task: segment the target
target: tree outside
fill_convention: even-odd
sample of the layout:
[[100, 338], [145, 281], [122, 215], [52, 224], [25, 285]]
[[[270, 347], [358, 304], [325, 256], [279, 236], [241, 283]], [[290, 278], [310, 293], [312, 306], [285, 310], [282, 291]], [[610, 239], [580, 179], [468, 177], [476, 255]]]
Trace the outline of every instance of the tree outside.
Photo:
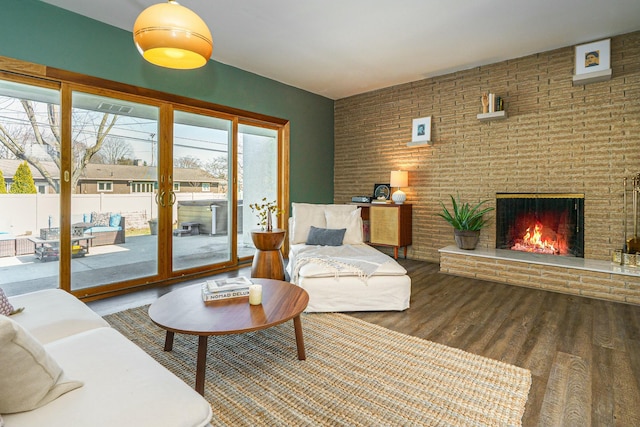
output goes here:
[[[60, 126], [61, 118], [59, 105], [9, 97], [0, 97], [0, 105], [5, 115], [0, 123], [0, 145], [5, 153], [2, 158], [23, 159], [36, 169], [54, 190], [59, 193], [59, 183], [43, 165], [42, 161], [52, 161], [60, 168], [61, 139]], [[82, 175], [86, 166], [102, 148], [119, 117], [118, 115], [78, 109], [72, 111], [73, 131], [73, 154], [74, 164], [71, 177], [71, 188], [75, 190], [78, 181]], [[119, 140], [111, 144], [116, 147], [115, 152], [125, 155], [128, 147], [124, 146], [124, 151], [117, 151], [123, 148]]]
[[0, 194], [7, 194], [6, 183], [2, 172], [0, 169]]
[[9, 193], [14, 194], [37, 194], [37, 189], [35, 185], [33, 177], [27, 161], [24, 161], [19, 165], [13, 178], [13, 181], [10, 188]]

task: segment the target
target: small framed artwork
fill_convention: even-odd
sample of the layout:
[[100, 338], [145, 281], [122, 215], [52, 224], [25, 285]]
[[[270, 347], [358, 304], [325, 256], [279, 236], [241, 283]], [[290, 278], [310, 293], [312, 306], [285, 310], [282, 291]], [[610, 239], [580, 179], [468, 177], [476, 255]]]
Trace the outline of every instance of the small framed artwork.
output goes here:
[[382, 200], [389, 200], [391, 193], [391, 191], [390, 184], [374, 184], [374, 186], [373, 199]]
[[610, 69], [610, 39], [603, 40], [576, 46], [575, 49], [575, 75], [583, 75], [603, 71]]
[[429, 142], [431, 138], [431, 116], [422, 118], [414, 119], [413, 118], [412, 138], [412, 142]]

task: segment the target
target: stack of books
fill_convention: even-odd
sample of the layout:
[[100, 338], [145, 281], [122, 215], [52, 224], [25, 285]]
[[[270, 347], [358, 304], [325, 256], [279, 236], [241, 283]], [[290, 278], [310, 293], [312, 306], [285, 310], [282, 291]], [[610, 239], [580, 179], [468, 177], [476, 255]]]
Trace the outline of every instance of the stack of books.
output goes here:
[[202, 295], [203, 301], [214, 301], [232, 298], [244, 297], [249, 295], [249, 287], [252, 283], [248, 278], [241, 276], [242, 277], [212, 280], [208, 280], [202, 284]]

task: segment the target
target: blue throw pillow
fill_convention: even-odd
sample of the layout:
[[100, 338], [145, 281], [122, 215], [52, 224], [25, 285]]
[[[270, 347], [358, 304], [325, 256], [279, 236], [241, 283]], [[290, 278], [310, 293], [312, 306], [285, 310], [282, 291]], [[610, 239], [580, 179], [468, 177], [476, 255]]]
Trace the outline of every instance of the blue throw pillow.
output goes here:
[[115, 214], [115, 213], [110, 215], [109, 226], [112, 227], [118, 227], [120, 226], [121, 218], [121, 214]]
[[90, 213], [86, 213], [84, 214], [83, 215], [83, 222], [86, 223], [91, 223], [91, 215]]
[[333, 229], [317, 228], [311, 225], [309, 234], [306, 243], [308, 245], [338, 246], [341, 246], [343, 241], [346, 230], [346, 228], [342, 229]]

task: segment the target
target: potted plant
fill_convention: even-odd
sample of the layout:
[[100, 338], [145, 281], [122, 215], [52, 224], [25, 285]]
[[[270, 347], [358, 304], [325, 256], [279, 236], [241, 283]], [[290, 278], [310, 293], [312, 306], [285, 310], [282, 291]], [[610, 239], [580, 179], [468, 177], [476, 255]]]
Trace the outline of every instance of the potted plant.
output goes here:
[[272, 222], [272, 213], [277, 216], [281, 215], [284, 211], [279, 209], [276, 201], [268, 202], [264, 197], [261, 202], [248, 205], [255, 214], [256, 212], [261, 230], [251, 230], [251, 237], [256, 249], [253, 260], [251, 272], [251, 278], [264, 278], [280, 280], [284, 280], [284, 264], [282, 254], [280, 249], [284, 241], [285, 235], [285, 229], [273, 229]]
[[259, 225], [263, 231], [272, 231], [273, 228], [272, 223], [272, 212], [277, 216], [283, 213], [283, 210], [279, 209], [276, 201], [268, 202], [267, 201], [266, 197], [262, 199], [262, 203], [258, 203], [250, 204], [249, 206], [253, 212], [255, 212], [257, 216], [259, 221], [257, 225]]
[[473, 207], [467, 202], [463, 203], [460, 199], [459, 195], [455, 199], [451, 194], [452, 208], [451, 212], [441, 201], [442, 212], [437, 214], [454, 227], [454, 235], [457, 246], [461, 249], [475, 249], [479, 238], [480, 230], [487, 224], [488, 220], [484, 218], [484, 214], [495, 209], [492, 207], [481, 207], [490, 200], [482, 200]]

